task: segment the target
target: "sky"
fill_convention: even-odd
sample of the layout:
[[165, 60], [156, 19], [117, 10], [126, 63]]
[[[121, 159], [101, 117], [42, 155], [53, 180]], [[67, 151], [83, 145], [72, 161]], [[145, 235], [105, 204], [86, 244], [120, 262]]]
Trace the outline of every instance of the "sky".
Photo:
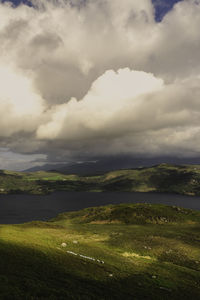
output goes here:
[[152, 0], [153, 6], [154, 4], [155, 12], [155, 20], [158, 22], [162, 21], [163, 17], [172, 9], [174, 5], [183, 0]]
[[38, 164], [77, 161], [84, 161], [126, 155], [132, 157], [171, 157], [196, 158], [200, 157], [200, 32], [200, 0], [184, 0], [180, 1], [152, 0], [32, 0], [27, 3], [0, 1], [0, 169], [24, 169]]

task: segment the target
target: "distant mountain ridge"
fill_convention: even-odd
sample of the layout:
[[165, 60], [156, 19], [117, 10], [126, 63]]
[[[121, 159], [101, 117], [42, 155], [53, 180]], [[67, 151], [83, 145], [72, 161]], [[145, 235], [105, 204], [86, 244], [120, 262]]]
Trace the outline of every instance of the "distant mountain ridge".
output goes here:
[[67, 175], [74, 174], [82, 176], [93, 175], [98, 175], [103, 174], [107, 172], [118, 170], [127, 169], [133, 169], [141, 167], [149, 167], [162, 164], [163, 163], [173, 164], [174, 165], [199, 164], [200, 160], [197, 158], [193, 158], [187, 159], [163, 157], [153, 158], [139, 158], [125, 157], [121, 156], [123, 157], [106, 158], [95, 161], [88, 161], [79, 163], [75, 162], [70, 163], [46, 164], [42, 166], [38, 166], [27, 169], [22, 172], [50, 171], [62, 173]]

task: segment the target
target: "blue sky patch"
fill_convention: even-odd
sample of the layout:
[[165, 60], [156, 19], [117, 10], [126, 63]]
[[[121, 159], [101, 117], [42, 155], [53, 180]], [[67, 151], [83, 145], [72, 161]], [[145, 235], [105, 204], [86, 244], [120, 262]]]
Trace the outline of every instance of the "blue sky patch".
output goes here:
[[[162, 21], [163, 17], [172, 9], [174, 4], [178, 2], [182, 1], [184, 0], [152, 0], [152, 2], [155, 8], [155, 20], [158, 22]], [[11, 2], [16, 6], [17, 6], [21, 3], [23, 3], [29, 6], [32, 6], [31, 1], [25, 0], [2, 0], [2, 2], [10, 1]]]
[[154, 3], [155, 11], [155, 18], [157, 22], [158, 22], [162, 21], [163, 17], [172, 9], [175, 3], [182, 1], [183, 0], [152, 0], [153, 5]]
[[3, 4], [5, 2], [11, 2], [15, 5], [13, 6], [17, 6], [21, 4], [22, 3], [23, 3], [29, 6], [32, 6], [31, 1], [25, 0], [2, 0]]

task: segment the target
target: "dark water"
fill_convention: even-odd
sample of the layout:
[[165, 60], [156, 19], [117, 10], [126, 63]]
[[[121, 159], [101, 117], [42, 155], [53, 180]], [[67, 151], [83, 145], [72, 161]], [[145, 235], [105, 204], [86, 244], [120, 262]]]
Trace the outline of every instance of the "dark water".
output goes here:
[[176, 205], [182, 207], [198, 210], [200, 210], [200, 197], [185, 196], [173, 194], [140, 193], [116, 193], [112, 192], [100, 193], [78, 192], [58, 192], [48, 195], [0, 195], [0, 224], [9, 224], [22, 223], [27, 221], [40, 220], [46, 220], [55, 216], [59, 213], [67, 211], [79, 210], [83, 208], [108, 204], [131, 203], [157, 203], [169, 205]]

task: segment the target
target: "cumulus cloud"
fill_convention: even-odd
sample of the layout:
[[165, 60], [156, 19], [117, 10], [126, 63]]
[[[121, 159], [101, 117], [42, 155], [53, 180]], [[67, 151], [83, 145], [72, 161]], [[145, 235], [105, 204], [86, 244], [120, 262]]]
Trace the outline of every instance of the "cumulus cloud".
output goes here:
[[200, 0], [185, 0], [176, 4], [160, 23], [155, 22], [153, 5], [150, 0], [131, 1], [90, 0], [81, 1], [55, 0], [32, 0], [33, 7], [22, 5], [15, 8], [9, 3], [0, 3], [0, 146], [19, 153], [30, 153], [45, 154], [52, 158], [67, 158], [90, 157], [118, 154], [143, 155], [169, 155], [198, 156], [200, 128], [199, 120], [200, 72], [200, 36], [198, 30], [200, 26]]
[[12, 134], [23, 130], [32, 132], [37, 128], [39, 119], [42, 113], [44, 108], [43, 101], [40, 95], [37, 94], [32, 87], [31, 81], [26, 77], [18, 73], [15, 73], [14, 70], [8, 67], [4, 67], [0, 66], [0, 80], [1, 84], [0, 93], [0, 136], [8, 136]]
[[[145, 54], [145, 49], [153, 38], [154, 34], [153, 32], [155, 23], [153, 16], [153, 7], [149, 0], [142, 0], [138, 3], [128, 0], [123, 3], [119, 0], [113, 1], [90, 0], [85, 2], [85, 5], [76, 5], [72, 6], [69, 1], [44, 1], [40, 0], [35, 2], [35, 8], [28, 7], [24, 5], [14, 9], [8, 5], [2, 4], [0, 10], [1, 28], [0, 35], [1, 41], [0, 52], [2, 60], [11, 61], [18, 65], [21, 69], [28, 70], [34, 73], [34, 83], [42, 96], [51, 104], [64, 103], [72, 97], [81, 98], [88, 90], [93, 81], [108, 69], [115, 69], [132, 65], [142, 58]], [[152, 34], [152, 39], [148, 36]]]
[[139, 96], [152, 93], [163, 88], [163, 81], [160, 79], [156, 79], [152, 74], [148, 74], [144, 72], [132, 71], [128, 69], [121, 69], [116, 73], [112, 70], [106, 72], [93, 83], [89, 91], [81, 101], [77, 101], [74, 97], [68, 103], [56, 106], [51, 113], [52, 117], [52, 120], [46, 124], [41, 125], [38, 129], [37, 136], [40, 139], [59, 139], [70, 140], [83, 139], [90, 137], [97, 139], [99, 135], [102, 137], [106, 128], [118, 135], [116, 128], [119, 118], [121, 119], [120, 127], [124, 121], [127, 122], [126, 113], [123, 116], [123, 111], [131, 108], [133, 118], [139, 104], [140, 99]]
[[[112, 71], [108, 71], [94, 82], [86, 96], [80, 102], [73, 98], [66, 104], [56, 106], [52, 112], [51, 117], [51, 121], [41, 125], [37, 131], [37, 138], [42, 139], [58, 141], [65, 141], [67, 145], [79, 144], [80, 151], [88, 152], [92, 155], [99, 155], [127, 153], [131, 154], [156, 155], [173, 153], [173, 155], [183, 152], [183, 155], [191, 155], [199, 153], [199, 145], [196, 140], [199, 129], [200, 105], [199, 103], [200, 91], [198, 87], [200, 83], [200, 79], [196, 80], [195, 85], [193, 79], [178, 82], [171, 84], [164, 84], [162, 80], [148, 73], [133, 71], [124, 68], [116, 73]], [[68, 149], [72, 148], [68, 145]]]

